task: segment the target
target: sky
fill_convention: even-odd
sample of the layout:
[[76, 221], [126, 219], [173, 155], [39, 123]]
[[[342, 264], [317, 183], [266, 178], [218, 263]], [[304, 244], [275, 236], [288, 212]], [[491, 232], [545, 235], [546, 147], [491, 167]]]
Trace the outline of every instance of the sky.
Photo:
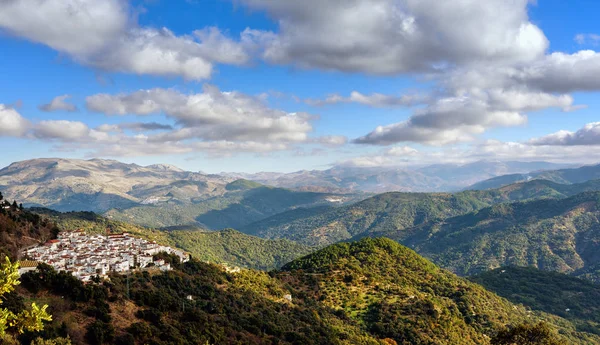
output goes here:
[[114, 159], [144, 165], [164, 163], [192, 171], [219, 172], [297, 171], [343, 166], [404, 166], [440, 163], [466, 163], [479, 160], [549, 161], [564, 163], [600, 163], [600, 99], [600, 30], [595, 15], [600, 9], [599, 1], [525, 0], [307, 0], [301, 1], [237, 0], [0, 0], [0, 145], [4, 148], [0, 168], [16, 161], [45, 157]]

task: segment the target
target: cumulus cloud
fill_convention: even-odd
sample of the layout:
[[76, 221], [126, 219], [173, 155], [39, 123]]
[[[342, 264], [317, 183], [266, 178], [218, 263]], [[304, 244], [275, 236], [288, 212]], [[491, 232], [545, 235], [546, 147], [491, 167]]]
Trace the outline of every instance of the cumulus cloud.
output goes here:
[[162, 89], [142, 90], [129, 94], [112, 95], [101, 94], [88, 97], [86, 103], [89, 110], [110, 115], [123, 115], [128, 114], [145, 115], [163, 113], [177, 122], [182, 128], [150, 136], [149, 141], [179, 141], [193, 138], [214, 141], [220, 140], [241, 141], [262, 141], [305, 142], [313, 128], [310, 121], [316, 117], [306, 113], [289, 113], [268, 107], [260, 98], [237, 92], [222, 92], [212, 85], [205, 85], [202, 93], [185, 95], [174, 90]]
[[263, 56], [266, 60], [276, 63], [290, 63], [305, 67], [379, 74], [392, 74], [434, 70], [447, 66], [467, 64], [473, 61], [504, 62], [519, 62], [530, 61], [543, 55], [548, 46], [548, 41], [541, 30], [529, 21], [527, 10], [528, 0], [505, 1], [501, 0], [489, 0], [484, 7], [478, 0], [454, 1], [420, 0], [308, 0], [304, 2], [260, 0], [240, 0], [250, 8], [267, 11], [279, 24], [278, 32], [253, 31], [248, 34], [265, 47]]
[[0, 104], [0, 137], [4, 136], [15, 137], [20, 137], [24, 135], [27, 131], [29, 129], [30, 123], [24, 118], [13, 108], [7, 106], [3, 104]]
[[414, 142], [432, 145], [441, 145], [472, 140], [474, 135], [483, 133], [487, 128], [502, 126], [515, 126], [525, 124], [528, 118], [519, 112], [495, 108], [484, 100], [464, 96], [441, 99], [425, 108], [416, 110], [414, 115], [406, 121], [386, 126], [380, 126], [368, 134], [355, 140], [355, 143], [364, 144], [387, 145], [402, 142]]
[[588, 123], [582, 128], [575, 132], [563, 130], [538, 138], [531, 139], [529, 142], [531, 145], [542, 146], [540, 145], [559, 146], [593, 146], [600, 145], [600, 122]]
[[431, 145], [443, 145], [474, 140], [475, 136], [481, 134], [490, 128], [518, 126], [527, 123], [528, 118], [526, 113], [548, 108], [558, 108], [564, 111], [571, 111], [579, 108], [574, 104], [574, 99], [569, 95], [558, 95], [541, 92], [532, 92], [524, 88], [501, 89], [503, 88], [485, 89], [473, 88], [468, 91], [464, 90], [456, 90], [457, 96], [441, 98], [433, 101], [425, 107], [415, 110], [412, 116], [405, 121], [385, 126], [380, 126], [366, 135], [355, 140], [355, 143], [364, 144], [387, 145], [403, 142], [413, 142]]
[[69, 95], [61, 95], [63, 96], [58, 96], [53, 99], [50, 103], [44, 104], [39, 106], [39, 109], [46, 112], [62, 111], [73, 112], [78, 111], [77, 107], [73, 104], [66, 102], [72, 97]]
[[242, 37], [237, 42], [223, 35], [217, 28], [207, 28], [195, 31], [190, 35], [178, 36], [166, 28], [158, 28], [138, 27], [126, 0], [72, 0], [56, 1], [34, 0], [0, 0], [0, 29], [10, 34], [43, 44], [71, 57], [77, 62], [110, 71], [165, 76], [181, 76], [192, 81], [210, 78], [214, 63], [245, 64], [249, 58]]
[[33, 136], [39, 139], [55, 139], [65, 141], [76, 141], [80, 139], [84, 139], [88, 137], [90, 133], [89, 127], [85, 124], [78, 121], [56, 120], [49, 120], [47, 121], [42, 121], [35, 125], [33, 132]]
[[355, 103], [377, 108], [382, 107], [393, 107], [412, 106], [424, 103], [429, 98], [425, 96], [416, 94], [412, 95], [386, 95], [378, 93], [374, 93], [369, 95], [366, 95], [356, 91], [352, 91], [349, 97], [344, 97], [337, 94], [333, 94], [324, 99], [315, 100], [313, 99], [309, 99], [305, 100], [305, 103], [315, 106], [321, 106], [342, 103]]
[[547, 92], [560, 92], [593, 91], [600, 90], [600, 79], [595, 77], [600, 73], [600, 53], [589, 50], [585, 50], [572, 54], [568, 54], [560, 52], [553, 53], [547, 56], [542, 59], [515, 71], [513, 77], [518, 82], [524, 83], [532, 87]]

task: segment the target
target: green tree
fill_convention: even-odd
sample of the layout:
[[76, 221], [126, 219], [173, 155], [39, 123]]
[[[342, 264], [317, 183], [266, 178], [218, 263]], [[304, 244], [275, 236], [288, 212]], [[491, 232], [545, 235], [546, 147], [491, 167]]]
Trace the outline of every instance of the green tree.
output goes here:
[[[33, 302], [30, 310], [25, 310], [16, 314], [4, 308], [0, 308], [0, 340], [10, 334], [20, 334], [26, 331], [41, 331], [43, 328], [43, 322], [53, 320], [46, 310], [48, 306], [45, 305], [41, 308]], [[2, 296], [13, 291], [16, 286], [20, 284], [18, 271], [19, 263], [11, 263], [9, 258], [6, 256], [5, 263], [0, 266], [0, 304], [2, 304]]]
[[38, 338], [33, 341], [32, 341], [31, 345], [70, 345], [72, 344], [69, 338], [58, 338], [49, 340], [41, 339], [43, 338]]
[[564, 343], [557, 339], [557, 336], [547, 324], [541, 322], [535, 325], [529, 324], [519, 324], [519, 325], [501, 330], [492, 340], [492, 345], [560, 345]]

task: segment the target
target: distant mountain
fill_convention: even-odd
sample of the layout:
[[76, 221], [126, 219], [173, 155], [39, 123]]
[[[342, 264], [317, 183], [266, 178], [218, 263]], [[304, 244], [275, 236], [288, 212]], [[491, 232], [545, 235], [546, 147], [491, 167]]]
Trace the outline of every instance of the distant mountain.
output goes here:
[[20, 336], [22, 343], [31, 343], [31, 337], [51, 338], [68, 335], [75, 344], [257, 344], [344, 344], [387, 345], [395, 344], [436, 345], [493, 345], [507, 344], [496, 338], [511, 329], [526, 335], [528, 329], [537, 330], [537, 344], [598, 344], [600, 338], [594, 334], [579, 332], [570, 321], [547, 313], [531, 312], [522, 306], [514, 304], [474, 283], [439, 268], [407, 248], [387, 239], [365, 239], [359, 242], [337, 244], [290, 263], [281, 270], [267, 273], [250, 270], [227, 274], [222, 267], [193, 260], [182, 265], [173, 260], [174, 271], [159, 273], [138, 272], [126, 276], [112, 275], [109, 282], [87, 285], [44, 266], [37, 272], [25, 274], [18, 294], [10, 299], [12, 306], [22, 305], [33, 297], [49, 304], [53, 320], [42, 333], [26, 333]]
[[267, 238], [284, 238], [312, 245], [325, 245], [352, 238], [391, 231], [402, 231], [423, 224], [434, 223], [452, 217], [478, 210], [492, 205], [506, 202], [544, 198], [565, 198], [586, 191], [600, 190], [600, 180], [574, 185], [563, 185], [541, 180], [536, 180], [531, 182], [507, 186], [496, 190], [476, 191], [467, 191], [453, 194], [435, 193], [389, 193], [381, 194], [351, 205], [335, 208], [298, 209], [276, 215], [240, 228], [245, 233]]
[[241, 183], [239, 180], [225, 186], [227, 192], [222, 195], [192, 202], [185, 203], [174, 200], [153, 204], [139, 204], [125, 209], [113, 209], [103, 214], [109, 218], [127, 222], [133, 222], [145, 226], [159, 228], [186, 225], [190, 225], [207, 229], [217, 230], [227, 228], [242, 228], [252, 223], [286, 211], [300, 207], [310, 207], [326, 205], [337, 205], [349, 203], [361, 199], [360, 196], [293, 191], [288, 189], [269, 187], [247, 181]]
[[0, 188], [8, 198], [24, 200], [26, 207], [46, 207], [61, 211], [90, 211], [106, 214], [109, 218], [151, 227], [166, 227], [188, 225], [210, 229], [237, 228], [287, 210], [302, 206], [337, 205], [357, 200], [362, 196], [294, 191], [280, 188], [272, 188], [252, 181], [185, 171], [169, 165], [153, 165], [146, 167], [109, 160], [39, 159], [15, 163], [0, 171]]
[[477, 190], [481, 190], [498, 188], [510, 184], [527, 181], [533, 179], [540, 179], [552, 181], [557, 183], [566, 184], [582, 183], [591, 180], [600, 179], [600, 165], [592, 165], [576, 168], [544, 171], [532, 172], [525, 174], [512, 174], [500, 176], [479, 182], [470, 186], [466, 189]]
[[543, 271], [530, 267], [518, 267], [513, 266], [495, 269], [469, 278], [470, 280], [479, 284], [516, 304], [521, 304], [536, 310], [547, 312], [570, 320], [575, 323], [578, 330], [591, 333], [600, 334], [600, 285], [560, 273]]
[[96, 159], [90, 160], [60, 159], [37, 159], [14, 163], [0, 171], [0, 188], [8, 197], [25, 201], [25, 206], [38, 206], [49, 207], [61, 211], [86, 211], [103, 212], [113, 208], [126, 208], [141, 204], [153, 204], [167, 201], [190, 202], [224, 194], [226, 185], [234, 180], [230, 178], [183, 171], [175, 167], [164, 165], [156, 165], [145, 167], [134, 164], [127, 164], [116, 161]]
[[391, 168], [368, 168], [339, 166], [328, 170], [302, 171], [290, 173], [223, 174], [227, 176], [247, 179], [274, 186], [304, 190], [332, 192], [359, 192], [380, 193], [393, 191], [412, 192], [445, 192], [459, 190], [482, 180], [501, 175], [515, 173], [528, 173], [534, 171], [563, 168], [567, 165], [542, 162], [515, 162], [479, 161], [463, 165], [453, 164], [442, 164], [423, 167]]

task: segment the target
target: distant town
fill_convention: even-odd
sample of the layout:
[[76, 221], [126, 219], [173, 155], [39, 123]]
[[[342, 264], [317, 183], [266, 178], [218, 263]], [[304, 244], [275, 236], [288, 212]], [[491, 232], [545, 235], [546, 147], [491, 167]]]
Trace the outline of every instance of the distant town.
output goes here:
[[25, 250], [22, 254], [26, 260], [21, 262], [21, 274], [36, 269], [39, 263], [46, 263], [58, 271], [65, 271], [70, 272], [76, 277], [85, 282], [90, 281], [95, 275], [105, 279], [110, 272], [125, 273], [131, 270], [152, 268], [164, 271], [171, 270], [171, 266], [163, 260], [155, 260], [154, 256], [159, 253], [164, 252], [178, 256], [183, 263], [189, 260], [189, 255], [183, 251], [131, 236], [129, 233], [105, 235], [88, 235], [82, 230], [59, 233], [57, 239], [48, 241], [43, 245]]

